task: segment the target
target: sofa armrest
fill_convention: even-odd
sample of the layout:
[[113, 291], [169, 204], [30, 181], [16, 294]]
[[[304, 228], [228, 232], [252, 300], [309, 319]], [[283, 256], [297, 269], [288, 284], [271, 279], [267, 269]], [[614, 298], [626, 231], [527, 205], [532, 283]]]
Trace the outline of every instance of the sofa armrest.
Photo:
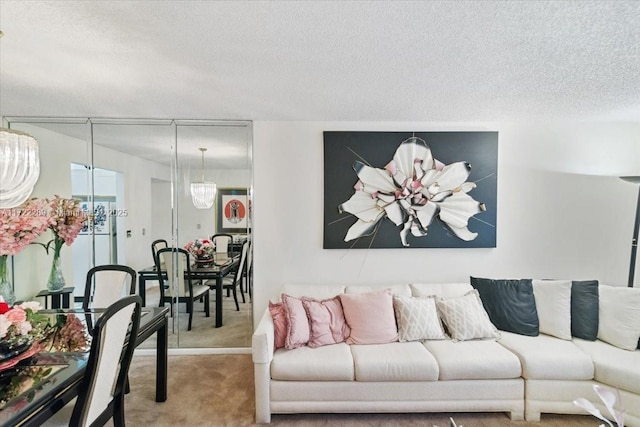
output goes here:
[[275, 348], [274, 336], [275, 332], [273, 320], [268, 309], [267, 309], [261, 319], [257, 327], [252, 336], [252, 362], [261, 364], [265, 363], [269, 363], [272, 361]]

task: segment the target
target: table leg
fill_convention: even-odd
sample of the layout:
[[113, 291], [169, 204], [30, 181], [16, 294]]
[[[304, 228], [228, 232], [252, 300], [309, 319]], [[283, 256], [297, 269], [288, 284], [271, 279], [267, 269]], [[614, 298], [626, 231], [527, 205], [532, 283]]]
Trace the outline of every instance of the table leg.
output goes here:
[[215, 327], [218, 328], [223, 326], [223, 288], [222, 284], [223, 280], [219, 275], [216, 279], [216, 310]]
[[60, 309], [61, 307], [61, 295], [59, 294], [53, 294], [51, 295], [52, 309]]
[[141, 297], [142, 301], [142, 306], [146, 306], [146, 279], [144, 275], [143, 274], [139, 274], [138, 282], [139, 284], [139, 296]]
[[168, 364], [168, 321], [165, 315], [162, 326], [157, 330], [156, 372], [156, 402], [163, 402], [167, 400]]
[[63, 308], [70, 308], [70, 293], [66, 293], [62, 295], [63, 303]]

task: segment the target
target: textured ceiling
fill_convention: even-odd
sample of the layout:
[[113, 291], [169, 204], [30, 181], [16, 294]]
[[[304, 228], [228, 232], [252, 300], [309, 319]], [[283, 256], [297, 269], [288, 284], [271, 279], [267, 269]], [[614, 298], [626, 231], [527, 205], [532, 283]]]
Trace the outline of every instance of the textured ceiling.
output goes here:
[[535, 119], [640, 120], [640, 1], [545, 2], [541, 1], [387, 2], [323, 2], [263, 1], [241, 2], [186, 1], [0, 1], [0, 28], [5, 34], [0, 41], [0, 116], [54, 116], [274, 120], [489, 121]]

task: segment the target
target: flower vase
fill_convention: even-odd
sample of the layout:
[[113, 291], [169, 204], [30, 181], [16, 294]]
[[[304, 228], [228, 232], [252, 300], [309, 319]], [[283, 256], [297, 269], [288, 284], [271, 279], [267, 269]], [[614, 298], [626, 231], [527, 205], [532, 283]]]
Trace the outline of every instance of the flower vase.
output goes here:
[[52, 292], [58, 292], [62, 290], [66, 285], [64, 277], [62, 272], [60, 255], [58, 254], [53, 256], [54, 257], [49, 277], [47, 284], [47, 289]]
[[13, 287], [11, 283], [8, 279], [7, 264], [8, 255], [0, 255], [0, 295], [9, 306], [13, 305], [15, 301], [15, 295], [13, 291]]

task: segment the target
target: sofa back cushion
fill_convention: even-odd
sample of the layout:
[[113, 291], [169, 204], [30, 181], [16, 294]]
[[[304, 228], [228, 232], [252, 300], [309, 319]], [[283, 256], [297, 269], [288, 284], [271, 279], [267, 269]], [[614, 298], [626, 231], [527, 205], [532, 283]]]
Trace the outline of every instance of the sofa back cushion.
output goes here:
[[346, 321], [350, 329], [350, 337], [345, 341], [349, 344], [380, 344], [398, 341], [398, 334], [393, 307], [392, 293], [389, 289], [384, 291], [370, 292], [359, 294], [340, 294], [339, 296], [343, 309]]
[[599, 320], [599, 282], [595, 280], [587, 281], [573, 281], [571, 289], [571, 330], [572, 336], [591, 341], [596, 340], [598, 332]]
[[572, 283], [568, 280], [532, 280], [533, 290], [539, 323], [539, 332], [566, 340], [571, 340], [571, 295]]
[[637, 347], [639, 338], [640, 338], [640, 289], [624, 287], [599, 285], [599, 322], [598, 339], [599, 339], [622, 349], [634, 351]]
[[282, 292], [288, 295], [299, 298], [306, 297], [322, 300], [332, 298], [339, 294], [344, 293], [345, 287], [341, 285], [311, 285], [289, 284], [285, 284], [283, 288]]
[[468, 283], [416, 283], [410, 285], [412, 294], [415, 297], [425, 297], [434, 295], [441, 298], [450, 298], [462, 296], [474, 288]]
[[344, 292], [348, 294], [365, 293], [369, 292], [382, 291], [388, 289], [392, 291], [392, 295], [405, 296], [410, 297], [412, 294], [410, 286], [407, 284], [400, 284], [396, 285], [387, 286], [381, 285], [357, 285], [347, 286]]
[[531, 279], [492, 279], [471, 277], [471, 285], [478, 291], [484, 307], [491, 321], [498, 329], [523, 335], [534, 336], [539, 335], [539, 323]]

